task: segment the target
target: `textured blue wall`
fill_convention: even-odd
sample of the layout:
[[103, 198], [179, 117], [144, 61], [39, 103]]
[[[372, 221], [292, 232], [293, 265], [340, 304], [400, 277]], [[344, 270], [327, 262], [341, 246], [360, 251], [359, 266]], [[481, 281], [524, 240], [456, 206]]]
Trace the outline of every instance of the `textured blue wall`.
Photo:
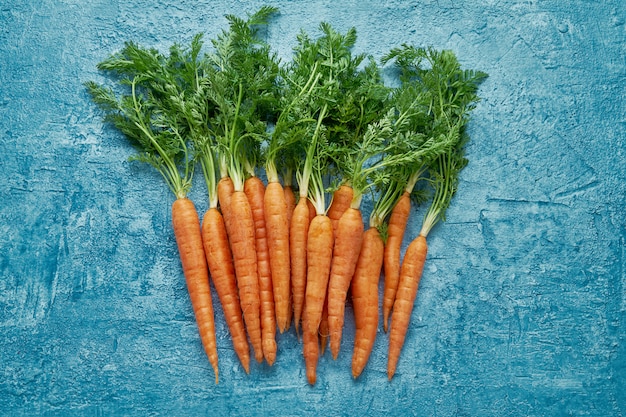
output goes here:
[[[231, 348], [221, 310], [217, 308], [221, 382], [216, 386], [197, 334], [170, 224], [170, 193], [150, 167], [126, 162], [130, 149], [119, 133], [103, 126], [81, 83], [101, 79], [94, 65], [129, 39], [161, 50], [202, 30], [211, 38], [225, 26], [224, 14], [256, 11], [262, 1], [165, 0], [161, 1], [59, 0], [1, 1], [0, 9], [0, 415], [229, 415], [334, 416], [392, 414], [440, 416], [533, 416], [556, 415], [620, 416], [626, 413], [626, 270], [625, 161], [626, 7], [621, 0], [588, 1], [317, 0], [272, 2], [283, 10], [267, 36], [281, 56], [288, 57], [300, 27], [313, 34], [322, 19], [343, 30], [355, 25], [360, 36], [356, 47], [377, 57], [402, 42], [454, 49], [464, 67], [485, 70], [491, 77], [481, 86], [482, 101], [472, 116], [469, 160], [446, 222], [433, 229], [428, 260], [399, 369], [392, 383], [386, 380], [386, 335], [381, 331], [368, 366], [358, 381], [350, 378], [350, 358], [353, 322], [349, 311], [342, 353], [335, 363], [328, 354], [320, 360], [317, 386], [306, 384], [300, 345], [292, 331], [278, 337], [278, 360], [272, 368], [254, 363], [250, 376], [243, 373]], [[207, 207], [200, 180], [191, 195], [201, 212]], [[423, 212], [414, 209], [409, 234], [416, 234]]]

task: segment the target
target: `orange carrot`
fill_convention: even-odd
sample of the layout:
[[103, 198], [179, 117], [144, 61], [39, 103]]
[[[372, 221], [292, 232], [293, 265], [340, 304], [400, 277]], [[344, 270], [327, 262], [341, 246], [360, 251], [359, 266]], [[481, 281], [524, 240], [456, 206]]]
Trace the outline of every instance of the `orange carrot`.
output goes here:
[[287, 207], [287, 223], [289, 228], [293, 214], [296, 204], [296, 197], [294, 193], [293, 187], [290, 185], [285, 185], [284, 187], [285, 199]]
[[331, 220], [333, 225], [333, 231], [336, 231], [339, 220], [345, 211], [349, 208], [354, 196], [354, 192], [351, 186], [344, 184], [334, 191], [332, 200], [329, 208], [327, 214]]
[[349, 207], [339, 219], [336, 232], [328, 291], [328, 327], [330, 338], [330, 348], [333, 358], [337, 359], [340, 347], [344, 318], [346, 298], [357, 263], [363, 239], [364, 227], [360, 210]]
[[370, 227], [364, 234], [362, 247], [357, 266], [351, 285], [351, 290], [356, 329], [354, 339], [354, 348], [352, 360], [352, 374], [355, 379], [360, 375], [367, 363], [375, 341], [378, 325], [378, 284], [383, 262], [384, 243], [378, 230], [374, 227]]
[[267, 232], [267, 238], [269, 249], [276, 316], [276, 320], [278, 328], [281, 333], [287, 329], [289, 323], [290, 283], [290, 263], [289, 240], [289, 230], [287, 224], [287, 206], [284, 191], [282, 185], [277, 182], [269, 182], [266, 189], [264, 199], [265, 217]]
[[305, 362], [307, 380], [311, 386], [316, 384], [316, 370], [320, 352], [319, 354], [318, 334], [317, 329], [312, 332], [308, 330], [307, 318], [303, 318], [303, 355]]
[[229, 206], [233, 220], [230, 231], [226, 222], [227, 230], [229, 234], [239, 292], [241, 305], [246, 326], [255, 355], [255, 359], [260, 363], [263, 359], [260, 313], [260, 298], [254, 222], [250, 205], [244, 191], [236, 191], [232, 194]]
[[248, 199], [250, 205], [255, 226], [255, 231], [259, 287], [261, 323], [262, 344], [263, 354], [267, 362], [271, 365], [275, 362], [277, 350], [276, 337], [276, 323], [272, 281], [269, 257], [269, 252], [267, 240], [264, 210], [264, 201], [265, 187], [262, 181], [256, 176], [252, 176], [245, 180], [244, 187], [244, 191]]
[[231, 178], [227, 176], [224, 176], [218, 181], [217, 188], [218, 197], [220, 209], [222, 213], [226, 227], [227, 231], [230, 231], [231, 227], [232, 217], [230, 206], [230, 201], [234, 192], [234, 184]]
[[316, 216], [317, 215], [315, 206], [314, 205], [308, 198], [306, 199], [309, 210], [309, 224], [311, 223]]
[[323, 214], [318, 214], [311, 223], [309, 229], [307, 243], [307, 280], [305, 296], [304, 314], [309, 332], [317, 332], [321, 321], [324, 302], [325, 301], [331, 265], [333, 246], [333, 237], [332, 224], [329, 218]]
[[193, 203], [187, 198], [177, 198], [172, 205], [172, 219], [174, 232], [191, 301], [204, 349], [214, 370], [216, 383], [218, 383], [218, 360], [214, 313], [210, 291], [208, 266], [205, 258], [198, 214]]
[[290, 246], [291, 268], [291, 278], [292, 298], [294, 322], [296, 331], [298, 334], [303, 308], [305, 295], [307, 268], [307, 238], [309, 227], [309, 207], [307, 198], [301, 196], [295, 209], [292, 218], [290, 229]]
[[240, 360], [245, 371], [249, 373], [250, 354], [249, 347], [241, 310], [232, 256], [222, 214], [215, 208], [211, 208], [205, 213], [202, 224], [202, 234], [205, 253], [212, 279], [223, 309], [225, 319], [230, 331], [234, 349]]
[[325, 352], [327, 344], [328, 346], [329, 336], [329, 326], [328, 303], [328, 293], [324, 300], [323, 310], [318, 332], [319, 333], [320, 353], [321, 357]]
[[389, 336], [389, 349], [387, 370], [388, 378], [391, 381], [395, 372], [400, 353], [403, 345], [409, 325], [410, 318], [417, 292], [419, 283], [423, 270], [428, 248], [425, 235], [420, 234], [412, 241], [408, 247], [401, 267], [400, 278], [395, 301], [393, 307], [393, 316]]
[[396, 292], [400, 273], [400, 261], [401, 247], [410, 213], [411, 203], [408, 191], [405, 191], [395, 205], [392, 211], [388, 222], [387, 237], [384, 253], [384, 284], [383, 307], [383, 329], [387, 333], [389, 316], [396, 296]]

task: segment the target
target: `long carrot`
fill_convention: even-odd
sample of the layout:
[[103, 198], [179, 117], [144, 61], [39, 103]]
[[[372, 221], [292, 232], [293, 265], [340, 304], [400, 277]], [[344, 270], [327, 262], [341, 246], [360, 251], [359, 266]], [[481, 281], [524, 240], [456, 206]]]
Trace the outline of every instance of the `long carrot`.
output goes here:
[[230, 231], [226, 223], [229, 235], [243, 314], [246, 326], [257, 362], [261, 362], [263, 358], [260, 312], [260, 298], [254, 222], [251, 209], [247, 197], [243, 191], [235, 190], [231, 197], [230, 205], [233, 221]]
[[289, 232], [287, 220], [287, 206], [284, 191], [282, 185], [277, 181], [272, 181], [267, 184], [264, 198], [265, 206], [265, 217], [267, 232], [272, 278], [276, 316], [276, 322], [281, 333], [287, 329], [290, 321], [289, 316], [290, 290], [290, 263], [289, 240]]
[[330, 338], [330, 348], [333, 358], [337, 359], [340, 348], [344, 318], [346, 298], [359, 256], [363, 239], [364, 227], [361, 212], [358, 208], [349, 207], [341, 217], [337, 227], [327, 296], [328, 300], [328, 327]]
[[202, 223], [202, 234], [205, 253], [212, 279], [224, 312], [224, 317], [230, 332], [234, 349], [246, 373], [249, 373], [250, 351], [242, 315], [233, 262], [227, 234], [222, 214], [215, 208], [211, 208], [205, 213]]
[[368, 361], [375, 342], [378, 325], [378, 284], [383, 262], [384, 243], [378, 230], [374, 227], [370, 227], [364, 234], [363, 241], [357, 267], [351, 285], [352, 302], [354, 307], [355, 325], [354, 347], [352, 361], [352, 374], [355, 379], [360, 375]]
[[426, 237], [420, 233], [408, 246], [401, 269], [400, 278], [395, 301], [393, 307], [393, 317], [389, 334], [389, 346], [387, 372], [389, 381], [394, 376], [400, 354], [406, 335], [409, 325], [410, 318], [427, 254], [427, 246]]
[[187, 198], [177, 198], [172, 205], [172, 221], [181, 261], [191, 301], [203, 346], [215, 373], [216, 383], [218, 382], [218, 361], [214, 314], [209, 285], [209, 273], [204, 252], [198, 214], [193, 203]]
[[405, 191], [397, 202], [392, 211], [388, 222], [387, 237], [384, 253], [384, 278], [383, 313], [383, 327], [386, 333], [388, 329], [388, 321], [395, 298], [400, 274], [400, 269], [401, 247], [410, 214], [411, 203], [409, 195], [409, 192]]
[[309, 207], [307, 198], [301, 196], [297, 204], [293, 214], [290, 229], [290, 246], [291, 268], [291, 278], [292, 298], [294, 322], [296, 332], [298, 334], [304, 303], [306, 285], [307, 263], [307, 240], [309, 225]]
[[248, 199], [252, 212], [253, 219], [255, 224], [255, 232], [258, 272], [259, 286], [262, 344], [263, 354], [268, 364], [272, 365], [276, 359], [277, 348], [276, 339], [276, 322], [272, 280], [264, 212], [264, 204], [265, 186], [260, 178], [256, 176], [251, 176], [246, 179], [244, 185], [244, 191]]

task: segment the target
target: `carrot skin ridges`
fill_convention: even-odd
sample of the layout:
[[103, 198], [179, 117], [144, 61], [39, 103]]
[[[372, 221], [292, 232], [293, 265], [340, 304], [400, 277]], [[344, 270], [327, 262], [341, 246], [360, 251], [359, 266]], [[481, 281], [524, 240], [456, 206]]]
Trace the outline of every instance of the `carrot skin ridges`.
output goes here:
[[297, 334], [298, 332], [304, 304], [306, 284], [307, 266], [307, 239], [309, 227], [309, 208], [306, 198], [301, 198], [296, 206], [294, 210], [290, 227], [290, 241], [291, 275], [292, 299], [294, 323]]
[[383, 328], [386, 333], [388, 330], [388, 322], [395, 298], [397, 289], [400, 272], [400, 262], [401, 248], [410, 213], [411, 202], [409, 194], [406, 190], [396, 204], [391, 213], [388, 224], [387, 237], [384, 253], [384, 282], [383, 305]]
[[309, 331], [309, 326], [305, 317], [303, 320], [303, 356], [305, 361], [305, 365], [307, 380], [310, 385], [315, 385], [316, 381], [316, 370], [319, 357], [320, 356], [318, 340], [318, 332], [316, 328], [314, 331]]
[[230, 177], [222, 177], [218, 182], [217, 188], [219, 205], [223, 216], [227, 232], [230, 233], [232, 220], [232, 216], [230, 206], [230, 201], [234, 192], [234, 183]]
[[287, 207], [287, 222], [289, 227], [296, 204], [296, 197], [292, 186], [288, 185], [284, 187], [285, 199]]
[[216, 208], [211, 208], [205, 213], [202, 223], [202, 235], [205, 253], [210, 273], [224, 312], [225, 319], [230, 331], [234, 349], [246, 373], [249, 373], [250, 352], [241, 309], [232, 257], [224, 222], [222, 215]]
[[250, 205], [255, 226], [255, 232], [259, 286], [262, 345], [263, 354], [267, 362], [272, 366], [275, 361], [277, 352], [276, 335], [276, 327], [275, 308], [273, 294], [273, 289], [266, 230], [264, 210], [264, 202], [265, 186], [259, 177], [253, 176], [245, 180], [244, 187], [244, 191], [248, 199]]
[[214, 311], [210, 292], [209, 277], [209, 272], [204, 251], [198, 214], [192, 201], [186, 198], [178, 198], [172, 205], [172, 223], [187, 286], [203, 346], [210, 362], [214, 370], [216, 383], [218, 383], [218, 359]]
[[250, 206], [247, 197], [243, 191], [236, 191], [232, 194], [230, 205], [233, 221], [229, 234], [239, 292], [241, 306], [246, 327], [254, 352], [256, 362], [262, 362], [263, 358], [260, 313], [260, 299], [254, 223]]
[[325, 301], [332, 257], [333, 245], [333, 237], [332, 224], [329, 218], [324, 215], [317, 215], [310, 224], [307, 241], [307, 279], [305, 297], [304, 311], [305, 323], [309, 328], [304, 330], [317, 332], [321, 321], [324, 302]]
[[367, 363], [373, 348], [377, 333], [379, 312], [378, 307], [378, 287], [383, 261], [384, 243], [377, 228], [369, 228], [364, 234], [363, 243], [356, 270], [352, 282], [351, 291], [355, 320], [355, 326], [354, 347], [352, 361], [352, 374], [355, 379], [361, 374]]
[[284, 191], [282, 185], [278, 182], [270, 182], [267, 186], [265, 192], [265, 216], [272, 278], [274, 293], [274, 299], [276, 314], [276, 320], [280, 333], [284, 332], [288, 327], [290, 320], [289, 314], [290, 292], [290, 273], [289, 230], [287, 222], [287, 206]]
[[354, 274], [363, 240], [364, 226], [360, 209], [348, 208], [341, 217], [338, 223], [335, 239], [328, 289], [328, 327], [330, 338], [330, 348], [333, 358], [337, 359], [341, 342], [346, 300], [351, 281]]
[[408, 329], [412, 311], [427, 254], [428, 248], [426, 238], [420, 234], [409, 244], [402, 264], [399, 283], [394, 304], [389, 335], [389, 346], [387, 372], [389, 381], [393, 378]]
[[353, 199], [354, 193], [353, 188], [349, 186], [344, 184], [334, 191], [332, 201], [328, 210], [327, 215], [330, 218], [333, 225], [333, 231], [336, 231], [339, 220], [343, 214], [350, 206]]

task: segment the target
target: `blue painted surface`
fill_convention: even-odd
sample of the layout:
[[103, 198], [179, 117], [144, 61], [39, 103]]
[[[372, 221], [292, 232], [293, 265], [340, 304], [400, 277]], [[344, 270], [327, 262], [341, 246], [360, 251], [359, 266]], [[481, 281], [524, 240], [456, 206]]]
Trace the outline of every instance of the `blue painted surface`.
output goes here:
[[[264, 3], [257, 1], [164, 0], [160, 2], [105, 0], [11, 0], [0, 3], [0, 408], [2, 415], [271, 415], [292, 416], [409, 415], [442, 416], [620, 416], [626, 414], [626, 267], [625, 164], [626, 7], [622, 1], [465, 1], [336, 0], [274, 1], [283, 10], [267, 36], [281, 56], [288, 57], [300, 27], [312, 33], [323, 19], [342, 30], [355, 25], [359, 35], [356, 49], [378, 56], [403, 42], [454, 49], [464, 67], [483, 70], [491, 76], [480, 88], [483, 99], [473, 115], [467, 165], [446, 222], [433, 229], [428, 260], [398, 372], [392, 382], [386, 380], [386, 336], [381, 330], [365, 373], [356, 382], [349, 373], [353, 322], [349, 309], [341, 355], [335, 363], [328, 354], [319, 361], [317, 386], [307, 385], [300, 346], [292, 331], [278, 337], [278, 357], [275, 366], [253, 364], [250, 376], [243, 373], [230, 346], [221, 310], [217, 307], [220, 377], [218, 386], [200, 344], [180, 266], [170, 222], [171, 194], [151, 168], [126, 162], [131, 149], [119, 134], [101, 123], [100, 113], [90, 101], [81, 83], [99, 78], [94, 65], [129, 40], [161, 49], [203, 30], [210, 38], [225, 26], [224, 14], [252, 12]], [[207, 208], [200, 180], [191, 195], [200, 210]], [[423, 212], [413, 210], [409, 234], [416, 234]]]

